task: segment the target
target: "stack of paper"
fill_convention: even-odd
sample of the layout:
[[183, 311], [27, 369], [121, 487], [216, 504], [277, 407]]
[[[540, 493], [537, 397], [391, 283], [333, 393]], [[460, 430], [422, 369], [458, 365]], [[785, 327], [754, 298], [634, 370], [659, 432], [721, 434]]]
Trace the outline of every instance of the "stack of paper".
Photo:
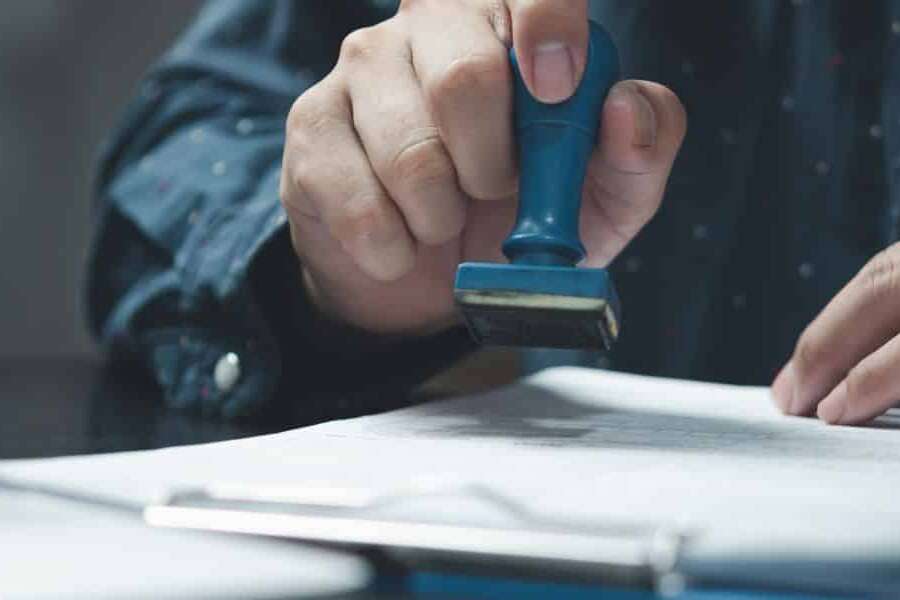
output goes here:
[[[140, 506], [175, 488], [221, 483], [307, 487], [332, 487], [385, 492], [423, 485], [484, 485], [549, 520], [604, 523], [629, 522], [678, 528], [691, 534], [681, 566], [692, 575], [743, 582], [800, 585], [848, 590], [900, 590], [900, 435], [900, 420], [891, 414], [867, 428], [830, 427], [814, 420], [784, 417], [773, 407], [767, 390], [650, 378], [565, 367], [552, 370], [489, 394], [434, 403], [382, 415], [336, 422], [275, 435], [210, 445], [98, 457], [0, 463], [0, 476], [91, 492]], [[501, 519], [456, 498], [432, 499], [428, 511], [439, 511], [441, 519], [475, 521]]]

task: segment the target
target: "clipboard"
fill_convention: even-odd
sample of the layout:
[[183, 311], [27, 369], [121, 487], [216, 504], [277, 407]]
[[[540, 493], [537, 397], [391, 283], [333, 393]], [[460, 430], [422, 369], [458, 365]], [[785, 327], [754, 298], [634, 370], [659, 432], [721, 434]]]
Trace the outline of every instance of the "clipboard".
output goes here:
[[[683, 591], [686, 582], [677, 569], [679, 555], [690, 536], [685, 531], [645, 524], [577, 523], [538, 516], [485, 486], [476, 485], [425, 489], [421, 488], [380, 493], [334, 488], [273, 488], [227, 485], [219, 485], [176, 491], [158, 503], [145, 507], [143, 517], [150, 526], [274, 537], [360, 553], [377, 559], [375, 564], [387, 564], [406, 570], [428, 570], [622, 586], [654, 590], [667, 596]], [[518, 525], [511, 527], [479, 526], [373, 516], [372, 511], [423, 496], [461, 494], [470, 499], [475, 498], [514, 517]]]

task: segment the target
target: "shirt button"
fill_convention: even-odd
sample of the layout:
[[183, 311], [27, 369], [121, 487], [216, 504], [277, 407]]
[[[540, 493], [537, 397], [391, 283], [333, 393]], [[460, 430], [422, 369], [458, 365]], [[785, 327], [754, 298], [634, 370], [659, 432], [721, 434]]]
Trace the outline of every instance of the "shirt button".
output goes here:
[[747, 305], [747, 297], [743, 294], [739, 294], [732, 297], [732, 303], [733, 307], [737, 310], [743, 310]]
[[241, 367], [240, 360], [237, 354], [233, 353], [227, 353], [220, 358], [215, 365], [213, 377], [215, 386], [220, 393], [227, 394], [235, 387], [241, 376]]
[[206, 132], [203, 128], [197, 127], [191, 131], [189, 136], [191, 141], [196, 144], [199, 144], [204, 142], [206, 138]]
[[883, 131], [881, 126], [877, 124], [872, 124], [869, 129], [869, 134], [871, 138], [878, 140], [883, 137]]
[[638, 257], [629, 257], [626, 261], [624, 266], [626, 272], [631, 273], [636, 273], [641, 269], [642, 263], [641, 259]]
[[805, 262], [800, 264], [798, 268], [798, 272], [799, 276], [803, 279], [809, 279], [814, 276], [815, 271], [814, 267], [810, 262]]
[[894, 20], [891, 25], [891, 29], [892, 33], [896, 35], [900, 35], [900, 20]]
[[814, 169], [817, 175], [824, 176], [830, 174], [831, 167], [829, 163], [823, 160], [815, 162]]
[[789, 95], [784, 95], [781, 100], [781, 108], [786, 112], [791, 112], [795, 107], [795, 101], [793, 97]]
[[726, 145], [734, 145], [737, 141], [737, 136], [736, 132], [732, 129], [728, 128], [724, 128], [720, 130], [720, 135], [722, 142]]
[[695, 240], [704, 240], [708, 238], [709, 232], [707, 226], [702, 224], [698, 224], [693, 227], [692, 231], [692, 235]]
[[244, 135], [248, 135], [252, 133], [255, 128], [255, 124], [251, 119], [247, 118], [242, 118], [237, 122], [236, 126], [236, 130], [239, 134]]
[[216, 176], [224, 176], [227, 172], [227, 162], [221, 160], [214, 163], [211, 168], [211, 172]]

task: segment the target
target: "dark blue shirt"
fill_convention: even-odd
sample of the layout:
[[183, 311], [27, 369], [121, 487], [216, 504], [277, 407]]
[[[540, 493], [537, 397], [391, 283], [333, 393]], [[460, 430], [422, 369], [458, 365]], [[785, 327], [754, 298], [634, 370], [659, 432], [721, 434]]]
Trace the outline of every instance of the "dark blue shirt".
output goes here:
[[[623, 337], [610, 360], [613, 368], [654, 374], [745, 383], [766, 383], [789, 354], [799, 333], [833, 295], [874, 254], [897, 239], [900, 214], [900, 1], [758, 0], [752, 2], [609, 0], [592, 2], [593, 17], [610, 31], [621, 49], [625, 77], [656, 80], [674, 89], [687, 107], [690, 128], [659, 214], [612, 266], [624, 303]], [[391, 407], [402, 391], [472, 349], [463, 331], [455, 330], [424, 340], [378, 339], [317, 317], [305, 298], [277, 194], [285, 118], [294, 99], [333, 67], [341, 40], [350, 31], [392, 16], [397, 4], [389, 0], [266, 1], [222, 0], [209, 3], [182, 38], [148, 75], [104, 156], [99, 179], [96, 239], [90, 262], [89, 303], [93, 327], [115, 357], [141, 360], [158, 381], [171, 405], [229, 417], [254, 412], [277, 399], [302, 406], [310, 421]]]

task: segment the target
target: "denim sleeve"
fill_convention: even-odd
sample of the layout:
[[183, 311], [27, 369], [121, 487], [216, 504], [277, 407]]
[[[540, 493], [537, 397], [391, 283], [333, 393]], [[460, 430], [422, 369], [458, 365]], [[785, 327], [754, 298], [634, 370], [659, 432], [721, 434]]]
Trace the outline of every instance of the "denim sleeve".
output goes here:
[[[278, 195], [285, 118], [294, 99], [330, 69], [345, 33], [388, 16], [391, 3], [336, 0], [325, 2], [224, 0], [209, 2], [183, 36], [147, 75], [123, 122], [104, 151], [98, 179], [95, 236], [88, 267], [88, 303], [91, 326], [113, 359], [137, 360], [150, 370], [169, 405], [209, 415], [236, 417], [258, 412], [280, 397], [309, 404], [308, 421], [331, 417], [328, 396], [353, 391], [408, 387], [465, 351], [469, 345], [458, 330], [416, 342], [380, 340], [317, 318], [306, 301]], [[356, 410], [378, 410], [380, 406], [359, 406]]]

